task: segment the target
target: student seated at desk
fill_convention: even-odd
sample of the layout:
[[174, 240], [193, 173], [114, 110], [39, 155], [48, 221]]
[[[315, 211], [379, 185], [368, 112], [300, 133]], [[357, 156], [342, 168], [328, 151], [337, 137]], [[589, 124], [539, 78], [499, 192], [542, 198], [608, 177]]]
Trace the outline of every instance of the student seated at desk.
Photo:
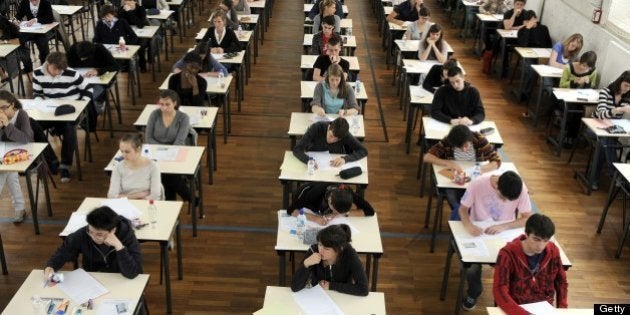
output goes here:
[[422, 87], [426, 90], [432, 93], [435, 93], [439, 87], [443, 86], [446, 82], [448, 78], [448, 70], [454, 67], [458, 67], [458, 61], [454, 58], [447, 59], [441, 66], [440, 64], [432, 66], [422, 83]]
[[206, 79], [199, 75], [201, 68], [202, 60], [199, 54], [195, 52], [189, 52], [183, 57], [184, 68], [179, 72], [172, 75], [169, 79], [168, 86], [169, 90], [175, 91], [179, 96], [180, 101], [182, 105], [197, 106], [202, 106], [206, 95], [207, 83]]
[[331, 64], [326, 73], [324, 81], [321, 81], [315, 86], [313, 98], [311, 102], [311, 111], [319, 116], [325, 116], [325, 114], [338, 114], [342, 117], [347, 116], [357, 115], [360, 109], [356, 100], [355, 93], [351, 85], [345, 81], [344, 72], [338, 64]]
[[[486, 174], [473, 180], [469, 185], [461, 201], [459, 212], [463, 225], [469, 234], [473, 236], [479, 236], [483, 234], [496, 234], [505, 230], [523, 227], [527, 219], [532, 213], [531, 204], [527, 189], [519, 176], [514, 171], [508, 171], [500, 175]], [[469, 311], [475, 308], [477, 301], [483, 290], [481, 279], [482, 269], [480, 264], [472, 264], [466, 274], [468, 285], [467, 295], [462, 302], [462, 307]], [[497, 224], [489, 226], [484, 230], [473, 223], [486, 220], [501, 221], [508, 221], [507, 223]]]
[[340, 36], [334, 33], [326, 45], [326, 54], [318, 56], [313, 66], [313, 72], [312, 81], [320, 81], [324, 80], [324, 76], [331, 64], [338, 64], [343, 70], [346, 81], [348, 78], [348, 74], [350, 69], [350, 65], [348, 61], [340, 57], [340, 53], [342, 46], [342, 41]]
[[[46, 61], [41, 67], [35, 69], [33, 77], [33, 95], [34, 99], [43, 99], [82, 100], [89, 101], [93, 94], [93, 89], [87, 86], [85, 81], [78, 71], [68, 67], [68, 63], [65, 54], [60, 52], [52, 52], [47, 56]], [[51, 128], [53, 134], [62, 135], [61, 162], [59, 169], [62, 183], [68, 183], [71, 179], [70, 168], [72, 165], [76, 144], [74, 123], [68, 122], [60, 122], [48, 121], [39, 123], [42, 127], [47, 129]], [[90, 102], [86, 110], [87, 111], [90, 131], [94, 131], [96, 127], [96, 114], [93, 103], [94, 102]]]
[[506, 314], [525, 315], [531, 314], [518, 305], [546, 301], [553, 305], [555, 296], [557, 308], [568, 308], [568, 284], [559, 249], [550, 239], [555, 233], [555, 226], [549, 217], [538, 213], [530, 215], [525, 224], [525, 233], [504, 246], [499, 252], [495, 266], [493, 285], [493, 295], [496, 303]]
[[[314, 20], [317, 15], [319, 15], [320, 11], [320, 4], [324, 1], [320, 0], [316, 0], [318, 1], [315, 1], [308, 14], [308, 17], [312, 20]], [[345, 15], [343, 11], [343, 2], [338, 0], [334, 0], [335, 5], [335, 9], [334, 14], [335, 15], [342, 19], [346, 16]]]
[[351, 244], [351, 231], [349, 226], [345, 224], [339, 225], [331, 225], [319, 231], [317, 235], [318, 244], [312, 245], [307, 252], [305, 258], [293, 276], [291, 288], [293, 292], [319, 285], [326, 290], [332, 290], [348, 294], [359, 296], [366, 296], [369, 294], [367, 277], [361, 261], [356, 251]]
[[202, 41], [209, 41], [211, 49], [210, 52], [216, 54], [220, 54], [237, 52], [241, 50], [241, 47], [237, 36], [234, 31], [226, 26], [226, 18], [225, 14], [222, 10], [218, 10], [213, 13], [212, 20], [213, 27], [209, 27], [206, 33], [202, 39]]
[[570, 63], [576, 60], [582, 48], [583, 44], [583, 37], [580, 33], [575, 33], [570, 36], [563, 41], [562, 42], [558, 42], [552, 47], [552, 51], [549, 60], [548, 65], [554, 67], [558, 68], [563, 69]]
[[[622, 119], [626, 113], [630, 113], [630, 70], [626, 70], [614, 81], [604, 88], [600, 90], [598, 104], [593, 116], [599, 119]], [[593, 166], [596, 171], [595, 173], [598, 177], [605, 162], [606, 164], [606, 173], [611, 179], [614, 174], [615, 170], [612, 162], [617, 162], [617, 148], [613, 147], [617, 143], [617, 139], [612, 137], [599, 138], [600, 152], [599, 163]], [[598, 188], [598, 179], [592, 185], [594, 190]], [[594, 138], [594, 135], [590, 135]]]
[[[178, 110], [179, 106], [179, 96], [175, 91], [169, 90], [165, 90], [160, 92], [158, 104], [160, 108], [153, 111], [148, 119], [145, 134], [145, 139], [147, 143], [152, 144], [175, 145], [188, 145], [187, 140], [189, 136], [196, 137], [196, 133], [191, 125], [188, 115]], [[162, 174], [162, 182], [164, 186], [165, 200], [176, 200], [176, 194], [179, 194], [184, 201], [190, 201], [190, 191], [188, 185], [185, 184], [184, 179], [181, 175], [167, 174]]]
[[464, 81], [463, 71], [458, 67], [453, 67], [448, 70], [448, 82], [446, 83], [435, 92], [431, 108], [431, 117], [441, 122], [456, 125], [462, 124], [468, 126], [482, 122], [485, 118], [485, 114], [483, 106], [478, 90], [469, 83]]
[[414, 22], [408, 25], [407, 30], [403, 35], [403, 39], [408, 40], [418, 40], [423, 41], [427, 36], [429, 32], [429, 28], [435, 23], [430, 22], [430, 10], [422, 5], [418, 11], [419, 18]]
[[[524, 27], [523, 18], [524, 7], [526, 3], [526, 0], [515, 0], [513, 8], [505, 12], [503, 20], [503, 29], [508, 30], [518, 30]], [[508, 53], [505, 53], [502, 62], [502, 71], [501, 76], [505, 77], [507, 76], [509, 64], [508, 59]], [[512, 39], [506, 39], [506, 45], [513, 46], [516, 41]], [[496, 43], [498, 46], [498, 39]], [[508, 49], [508, 47], [505, 48]]]
[[300, 208], [306, 208], [312, 211], [316, 215], [306, 214], [308, 220], [315, 222], [321, 225], [325, 225], [331, 220], [338, 216], [360, 215], [358, 213], [350, 212], [352, 205], [356, 203], [357, 208], [363, 211], [362, 215], [369, 216], [373, 216], [375, 212], [371, 205], [359, 195], [354, 193], [351, 188], [343, 184], [334, 184], [318, 182], [310, 182], [299, 187], [292, 193], [293, 199], [287, 210], [288, 215], [297, 216]]
[[[570, 63], [568, 67], [565, 67], [559, 84], [559, 88], [584, 89], [597, 88], [597, 72], [595, 66], [597, 59], [596, 53], [592, 51], [587, 51], [580, 57], [579, 61]], [[567, 132], [565, 141], [568, 146], [572, 146], [575, 139], [577, 138], [581, 124], [581, 114], [573, 113], [569, 113], [567, 117], [566, 128], [566, 132]], [[560, 101], [556, 100], [555, 102], [557, 110], [563, 110]]]
[[129, 220], [119, 215], [107, 206], [102, 206], [91, 211], [86, 218], [88, 225], [72, 233], [66, 237], [61, 245], [47, 262], [44, 272], [45, 279], [50, 279], [53, 273], [59, 270], [67, 262], [76, 261], [81, 253], [82, 260], [81, 267], [88, 272], [99, 272], [120, 273], [127, 278], [132, 279], [142, 272], [142, 259], [139, 244]]
[[[36, 23], [45, 24], [50, 24], [55, 22], [51, 3], [47, 0], [21, 0], [18, 5], [14, 18], [17, 25], [25, 19], [24, 23], [27, 26], [31, 26]], [[49, 53], [48, 34], [26, 33], [20, 33], [23, 48], [28, 49], [27, 42], [32, 41], [35, 43], [39, 52], [39, 60], [42, 65], [45, 61]], [[32, 71], [32, 63], [29, 69], [24, 69], [28, 72]]]
[[251, 13], [251, 9], [249, 6], [248, 1], [244, 0], [234, 0], [233, 3], [234, 9], [236, 10], [237, 14], [246, 15], [252, 14]]
[[[145, 26], [149, 25], [146, 12], [146, 8], [141, 5], [135, 0], [124, 0], [123, 5], [118, 10], [118, 18], [126, 20], [130, 26], [134, 26], [141, 29]], [[138, 52], [139, 56], [139, 64], [142, 71], [146, 70], [147, 59], [150, 63], [153, 61], [151, 49], [151, 39], [143, 38], [138, 38], [138, 43], [141, 47]], [[153, 36], [159, 37], [161, 36], [159, 32]]]
[[418, 12], [423, 5], [423, 0], [407, 0], [393, 7], [393, 10], [386, 18], [387, 21], [402, 26], [405, 22], [410, 21], [415, 21], [419, 19]]
[[219, 4], [219, 8], [224, 11], [224, 13], [226, 17], [226, 26], [234, 30], [237, 30], [240, 22], [238, 16], [236, 9], [234, 8], [234, 4], [232, 0], [222, 0]]
[[[500, 15], [504, 15], [508, 10], [512, 9], [512, 1], [508, 0], [481, 0], [479, 8], [479, 13], [491, 15], [497, 14]], [[492, 57], [493, 44], [491, 38], [495, 37], [496, 31], [496, 27], [491, 26], [485, 28], [485, 33], [479, 35], [483, 40], [485, 44], [484, 55], [486, 52], [490, 52], [490, 57]], [[471, 16], [468, 20], [472, 23], [475, 17]]]
[[[17, 53], [23, 64], [23, 73], [27, 73], [29, 76], [32, 75], [33, 65], [30, 55], [30, 50], [28, 46], [21, 38], [19, 27], [13, 23], [10, 22], [4, 15], [0, 15], [0, 40], [2, 43], [9, 44], [20, 45]], [[0, 67], [0, 78], [2, 83], [10, 81], [9, 75], [6, 70]]]
[[[521, 47], [546, 48], [551, 47], [552, 43], [548, 28], [545, 25], [539, 24], [536, 14], [533, 10], [529, 10], [522, 13], [525, 26], [518, 30], [517, 39], [518, 45]], [[533, 79], [533, 74], [534, 70], [531, 67], [532, 64], [537, 64], [539, 59], [523, 58], [522, 62], [523, 80], [524, 87], [522, 93], [519, 97], [520, 102], [521, 101], [527, 100], [532, 91]]]
[[327, 16], [322, 19], [321, 30], [313, 35], [310, 54], [315, 55], [327, 55], [326, 47], [328, 42], [333, 35], [339, 35], [339, 33], [334, 31], [334, 25], [335, 21], [333, 16]]
[[334, 19], [334, 30], [336, 33], [340, 33], [341, 29], [340, 25], [342, 17], [335, 15], [336, 7], [335, 0], [323, 0], [319, 2], [320, 9], [320, 13], [316, 15], [313, 19], [313, 24], [312, 33], [315, 34], [319, 32], [322, 27], [321, 22], [324, 20], [322, 19], [329, 16]]
[[[73, 68], [91, 68], [82, 76], [87, 77], [100, 76], [108, 72], [115, 72], [120, 70], [120, 66], [116, 61], [110, 51], [101, 44], [87, 41], [82, 41], [72, 44], [67, 53], [68, 65]], [[92, 98], [98, 111], [102, 113], [104, 109], [106, 96], [106, 86], [98, 84], [92, 85], [93, 93]]]
[[141, 153], [142, 145], [142, 137], [138, 134], [126, 134], [120, 139], [119, 148], [122, 154], [123, 160], [118, 162], [112, 172], [111, 176], [109, 189], [107, 194], [108, 198], [117, 198], [163, 200], [160, 172], [156, 163], [147, 157], [143, 157]]
[[[228, 69], [215, 59], [209, 52], [209, 42], [203, 41], [197, 44], [194, 49], [193, 52], [198, 54], [201, 58], [201, 69], [198, 74], [203, 77], [218, 77], [221, 72], [225, 75], [228, 73]], [[178, 73], [184, 70], [186, 64], [184, 61], [184, 57], [188, 54], [186, 54], [173, 65], [172, 72], [174, 73]]]
[[[0, 140], [4, 142], [9, 142], [28, 143], [33, 141], [33, 131], [30, 126], [29, 117], [26, 111], [22, 110], [22, 106], [18, 99], [11, 93], [5, 90], [0, 90]], [[1, 195], [5, 184], [8, 184], [9, 193], [11, 198], [11, 202], [15, 212], [13, 219], [13, 223], [21, 223], [24, 219], [26, 214], [24, 197], [21, 188], [19, 180], [19, 176], [17, 172], [0, 172], [0, 195]]]
[[328, 151], [333, 154], [346, 154], [330, 161], [331, 166], [337, 167], [341, 166], [347, 162], [351, 162], [359, 160], [367, 156], [369, 151], [349, 132], [349, 124], [345, 118], [339, 117], [331, 122], [318, 122], [311, 125], [303, 136], [293, 149], [294, 156], [304, 163], [308, 163], [309, 157], [305, 152], [310, 151]]
[[[95, 28], [93, 42], [104, 44], [118, 45], [120, 37], [123, 37], [127, 45], [137, 45], [140, 43], [139, 39], [127, 20], [117, 18], [118, 11], [112, 4], [107, 4], [102, 6], [99, 12], [100, 19]], [[142, 48], [138, 51], [139, 59], [139, 67], [142, 72], [146, 72], [146, 60], [144, 56], [144, 49]]]
[[[461, 125], [457, 125], [452, 128], [446, 137], [430, 148], [423, 158], [423, 162], [443, 166], [458, 172], [463, 172], [462, 168], [455, 161], [475, 161], [479, 162], [486, 161], [490, 162], [480, 167], [482, 174], [499, 168], [501, 163], [501, 158], [492, 144], [479, 132], [472, 132], [467, 126]], [[461, 189], [444, 189], [444, 193], [449, 204], [452, 210], [450, 220], [460, 220], [459, 211], [460, 202], [465, 190]]]
[[443, 63], [447, 60], [448, 56], [448, 46], [443, 39], [443, 34], [441, 25], [437, 24], [432, 24], [429, 29], [428, 34], [425, 39], [420, 41], [418, 52], [418, 57], [421, 61], [432, 60], [436, 60]]

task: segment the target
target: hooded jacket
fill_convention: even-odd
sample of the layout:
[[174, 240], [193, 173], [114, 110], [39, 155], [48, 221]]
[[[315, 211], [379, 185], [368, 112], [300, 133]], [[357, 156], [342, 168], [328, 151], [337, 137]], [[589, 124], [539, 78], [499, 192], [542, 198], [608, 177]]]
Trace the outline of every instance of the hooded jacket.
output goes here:
[[461, 117], [467, 117], [473, 121], [473, 124], [481, 123], [485, 118], [485, 111], [478, 90], [466, 82], [462, 91], [457, 91], [448, 82], [435, 91], [430, 113], [432, 118], [444, 123], [450, 123], [450, 119], [455, 119]]
[[[316, 213], [323, 214], [327, 213], [328, 208], [328, 203], [326, 199], [326, 194], [328, 190], [328, 187], [335, 186], [329, 183], [317, 182], [308, 183], [297, 188], [297, 190], [292, 194], [293, 198], [291, 205], [288, 207], [287, 212], [290, 216], [294, 210], [305, 207]], [[368, 202], [353, 191], [349, 190], [352, 192], [353, 202], [356, 206], [364, 212], [365, 216], [373, 216], [375, 212], [373, 208]]]
[[88, 234], [88, 226], [83, 227], [67, 236], [62, 244], [48, 261], [45, 265], [52, 267], [55, 271], [61, 268], [67, 262], [74, 261], [78, 258], [78, 254], [82, 253], [82, 268], [89, 272], [99, 272], [120, 273], [127, 278], [132, 279], [142, 272], [141, 259], [141, 255], [138, 241], [132, 228], [130, 221], [119, 215], [115, 234], [124, 246], [120, 251], [116, 251], [115, 248], [104, 244], [96, 244]]
[[493, 288], [493, 293], [496, 304], [506, 313], [513, 315], [526, 315], [530, 313], [518, 305], [535, 302], [546, 301], [553, 305], [555, 295], [558, 308], [568, 308], [567, 298], [568, 286], [565, 272], [558, 247], [552, 242], [548, 242], [544, 250], [544, 256], [536, 273], [530, 270], [521, 242], [527, 238], [524, 234], [505, 245], [499, 252], [495, 268]]

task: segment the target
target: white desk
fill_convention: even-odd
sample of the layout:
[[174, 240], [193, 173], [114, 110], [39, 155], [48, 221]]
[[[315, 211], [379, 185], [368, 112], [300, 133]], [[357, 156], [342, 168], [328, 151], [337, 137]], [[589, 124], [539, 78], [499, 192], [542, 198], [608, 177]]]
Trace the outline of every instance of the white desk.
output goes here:
[[[425, 138], [429, 140], [439, 141], [443, 139], [450, 131], [452, 127], [451, 125], [439, 122], [433, 118], [429, 117], [423, 117], [423, 124], [425, 132]], [[483, 120], [484, 121], [476, 125], [469, 126], [470, 130], [479, 132], [480, 129], [489, 128], [494, 128], [494, 132], [486, 137], [489, 142], [496, 145], [501, 145], [504, 143], [500, 133], [494, 121]]]
[[[20, 60], [17, 49], [21, 46], [17, 44], [2, 44], [0, 47], [0, 62], [5, 71], [9, 71], [9, 58], [14, 58], [13, 64], [19, 65]], [[21, 87], [22, 94], [20, 95], [25, 95], [25, 89], [22, 76], [22, 72], [21, 67], [18, 66], [17, 69], [18, 85], [17, 90], [18, 95], [20, 92]], [[15, 90], [13, 84], [13, 78], [11, 77], [11, 73], [7, 73], [9, 76], [9, 83], [11, 92], [15, 94]]]
[[[347, 218], [351, 225], [361, 232], [353, 236], [351, 245], [358, 253], [367, 254], [366, 269], [368, 282], [371, 274], [372, 278], [371, 292], [376, 290], [378, 271], [378, 262], [383, 253], [383, 249], [377, 215], [372, 216], [351, 216]], [[294, 252], [306, 252], [310, 247], [298, 239], [296, 235], [292, 234], [281, 226], [280, 221], [282, 217], [288, 217], [286, 210], [277, 210], [278, 225], [277, 238], [275, 248], [279, 257], [279, 285], [284, 287], [285, 283], [286, 258], [285, 258], [286, 252], [291, 252], [292, 258]], [[370, 256], [374, 258], [374, 268], [371, 269]], [[302, 259], [296, 259], [299, 263]], [[292, 262], [296, 261], [294, 258]]]
[[[357, 185], [357, 193], [362, 195], [368, 184], [368, 158], [366, 157], [358, 161], [362, 169], [362, 174], [358, 176], [348, 179], [342, 179], [336, 175], [342, 170], [340, 167], [332, 167], [328, 170], [317, 170], [314, 175], [309, 176], [307, 173], [307, 168], [305, 163], [303, 163], [293, 155], [292, 151], [285, 151], [282, 165], [280, 167], [280, 174], [278, 178], [283, 186], [283, 208], [287, 208], [289, 204], [289, 198], [292, 182], [316, 182], [343, 183]], [[342, 156], [339, 154], [331, 154], [331, 158]]]
[[[215, 94], [223, 96], [223, 129], [224, 143], [227, 143], [227, 137], [231, 130], [231, 113], [229, 97], [229, 88], [232, 81], [233, 77], [232, 75], [226, 75], [222, 81], [219, 85], [219, 78], [215, 77], [204, 77], [207, 82], [206, 94]], [[173, 74], [171, 72], [163, 82], [158, 89], [161, 90], [168, 90], [168, 83], [170, 78]]]
[[[164, 265], [167, 308], [167, 312], [172, 312], [172, 302], [170, 280], [169, 255], [168, 244], [171, 237], [175, 234], [177, 257], [178, 277], [179, 281], [183, 279], [183, 272], [181, 246], [181, 238], [180, 227], [178, 218], [182, 208], [183, 202], [179, 201], [162, 201], [156, 200], [155, 204], [158, 216], [156, 229], [153, 229], [149, 226], [133, 230], [139, 242], [155, 241], [160, 245], [160, 256]], [[106, 201], [108, 198], [96, 198], [86, 197], [76, 211], [78, 213], [87, 214], [97, 207], [101, 206], [101, 202]], [[149, 200], [129, 200], [129, 202], [142, 212], [140, 218], [141, 222], [149, 222], [149, 216], [147, 209], [149, 204]], [[60, 237], [65, 237], [76, 231], [67, 226], [59, 234]]]
[[[524, 228], [508, 230], [495, 235], [485, 235], [478, 237], [472, 237], [465, 229], [461, 221], [447, 221], [451, 230], [451, 236], [445, 266], [440, 296], [440, 300], [444, 301], [447, 288], [450, 269], [450, 265], [453, 254], [457, 251], [461, 268], [457, 299], [455, 301], [456, 306], [455, 310], [455, 314], [459, 314], [461, 307], [463, 295], [465, 279], [467, 271], [471, 264], [495, 264], [500, 249], [504, 247], [506, 244], [514, 239], [516, 234], [524, 234]], [[478, 240], [482, 240], [487, 250], [487, 255], [479, 256], [460, 250], [460, 245], [469, 242], [471, 238]], [[565, 269], [571, 268], [572, 264], [555, 238], [552, 237], [552, 240], [560, 250], [561, 259]]]
[[[82, 181], [81, 161], [77, 133], [77, 129], [81, 121], [85, 119], [88, 130], [89, 130], [89, 120], [87, 119], [87, 113], [85, 110], [89, 101], [77, 100], [48, 99], [58, 105], [67, 104], [74, 106], [76, 112], [58, 116], [54, 116], [54, 112], [42, 112], [33, 105], [39, 101], [31, 99], [20, 99], [24, 109], [28, 113], [29, 117], [39, 122], [58, 123], [73, 123], [75, 127], [73, 134], [76, 145], [74, 149], [78, 175], [78, 179]], [[89, 161], [91, 161], [91, 145], [89, 132], [86, 132], [85, 142], [89, 155]]]
[[535, 64], [530, 67], [537, 73], [539, 80], [539, 85], [536, 104], [533, 110], [529, 109], [529, 105], [527, 108], [529, 116], [534, 120], [534, 126], [536, 126], [538, 122], [539, 117], [540, 103], [542, 98], [542, 94], [544, 86], [544, 78], [551, 78], [558, 79], [562, 77], [563, 69], [558, 68], [547, 65], [541, 64]]
[[[314, 122], [313, 118], [315, 114], [311, 113], [296, 112], [292, 112], [290, 122], [288, 134], [291, 139], [291, 149], [295, 146], [296, 142], [296, 138], [304, 135], [307, 130]], [[350, 133], [355, 137], [359, 139], [365, 139], [365, 134], [364, 115], [356, 115], [354, 116], [348, 116], [344, 118], [349, 121], [348, 122], [350, 126]], [[340, 115], [336, 114], [325, 114], [332, 119], [336, 119]], [[353, 124], [353, 119], [357, 119], [358, 128], [352, 128]]]
[[44, 192], [48, 215], [52, 217], [52, 211], [50, 201], [46, 171], [45, 162], [40, 157], [41, 154], [48, 145], [48, 143], [40, 143], [34, 142], [26, 144], [7, 142], [7, 149], [20, 148], [26, 149], [30, 156], [28, 160], [19, 162], [12, 164], [0, 164], [0, 172], [15, 172], [22, 173], [25, 175], [29, 199], [29, 203], [31, 210], [34, 230], [36, 234], [40, 234], [38, 219], [38, 207], [39, 195], [35, 195], [33, 190], [31, 178], [32, 174], [30, 170], [36, 170], [37, 176], [37, 186], [38, 188], [40, 179], [43, 183]]
[[52, 22], [54, 23], [46, 24], [42, 24], [42, 28], [20, 28], [20, 33], [31, 34], [45, 34], [53, 30], [58, 27], [59, 23], [60, 22]]
[[84, 81], [89, 85], [101, 85], [105, 87], [105, 100], [106, 104], [105, 108], [107, 116], [108, 116], [110, 133], [110, 138], [113, 138], [113, 122], [110, 107], [110, 101], [109, 94], [108, 90], [113, 86], [115, 87], [114, 94], [115, 92], [115, 98], [113, 102], [118, 115], [118, 123], [122, 124], [121, 110], [119, 90], [118, 85], [117, 79], [118, 71], [108, 72], [104, 73], [99, 76], [86, 77], [85, 73], [93, 68], [75, 68], [83, 77]]
[[515, 47], [515, 50], [520, 57], [521, 63], [521, 71], [519, 89], [513, 91], [517, 96], [518, 99], [524, 93], [525, 77], [525, 72], [530, 70], [525, 67], [526, 63], [525, 59], [534, 59], [538, 60], [543, 58], [548, 59], [551, 54], [551, 48], [541, 48], [519, 47]]
[[156, 69], [161, 72], [160, 52], [162, 44], [161, 41], [161, 37], [155, 35], [160, 31], [160, 26], [151, 25], [147, 25], [142, 28], [138, 28], [137, 26], [131, 26], [134, 32], [139, 39], [148, 40], [150, 43], [147, 49], [152, 52], [152, 47], [158, 47], [152, 55], [153, 59], [151, 62], [152, 64], [151, 69], [153, 82], [157, 81], [156, 80]]
[[[408, 97], [401, 97], [401, 102], [404, 102], [407, 98], [409, 101], [406, 117], [407, 123], [405, 136], [406, 152], [409, 155], [411, 143], [411, 137], [415, 120], [416, 110], [421, 109], [420, 116], [423, 117], [432, 103], [434, 94], [426, 90], [422, 86], [412, 85], [408, 85]], [[419, 133], [422, 131], [422, 120], [420, 120]]]
[[137, 86], [137, 91], [138, 97], [141, 97], [141, 85], [140, 72], [138, 68], [137, 56], [140, 46], [138, 45], [126, 45], [126, 50], [120, 50], [119, 45], [111, 44], [103, 44], [110, 52], [115, 59], [125, 62], [129, 62], [129, 71], [128, 75], [130, 83], [130, 88], [132, 96], [132, 105], [135, 105], [136, 101], [136, 89], [133, 89], [134, 85]]
[[[354, 56], [357, 45], [356, 36], [351, 36], [343, 35], [341, 36], [344, 41], [342, 45], [342, 49], [346, 51], [345, 55]], [[304, 34], [303, 45], [304, 49], [304, 53], [309, 54], [311, 53], [310, 48], [312, 45], [314, 34]]]
[[[207, 156], [207, 160], [209, 179], [209, 184], [213, 184], [213, 170], [217, 170], [216, 139], [216, 118], [218, 114], [218, 108], [216, 107], [180, 106], [178, 110], [184, 112], [189, 116], [193, 128], [197, 130], [207, 130], [208, 134], [206, 148], [208, 151]], [[144, 128], [147, 124], [149, 117], [153, 111], [159, 109], [159, 105], [151, 104], [147, 104], [140, 115], [134, 123], [137, 128]]]
[[[183, 157], [183, 160], [171, 161], [156, 161], [161, 174], [169, 174], [186, 176], [189, 180], [190, 189], [191, 197], [190, 195], [189, 209], [192, 218], [193, 232], [193, 236], [197, 236], [197, 221], [196, 208], [194, 205], [196, 185], [199, 184], [199, 217], [200, 219], [204, 217], [203, 200], [203, 190], [201, 186], [201, 159], [204, 152], [205, 148], [200, 146], [182, 146], [149, 144], [151, 152], [155, 152], [161, 149], [168, 148], [179, 148], [179, 157]], [[113, 171], [117, 163], [116, 159], [123, 155], [118, 150], [103, 170], [109, 173]]]
[[[553, 93], [556, 98], [557, 99], [562, 101], [562, 116], [560, 130], [558, 136], [556, 137], [549, 135], [547, 139], [555, 148], [556, 154], [559, 156], [562, 150], [562, 146], [565, 137], [568, 117], [571, 114], [583, 114], [586, 106], [593, 106], [597, 105], [599, 96], [599, 90], [589, 89], [553, 88]], [[589, 186], [589, 195], [590, 193], [590, 184]]]
[[[616, 199], [617, 194], [621, 191], [625, 194], [624, 201], [630, 193], [628, 189], [630, 181], [630, 164], [620, 163], [613, 163], [616, 170], [610, 185], [608, 196], [601, 215], [597, 230], [597, 233], [600, 234], [604, 224], [610, 206]], [[622, 230], [623, 232], [615, 255], [616, 259], [620, 258], [621, 253], [630, 228], [630, 223], [622, 217]], [[622, 205], [622, 216], [626, 214], [626, 204], [625, 201]]]
[[[128, 279], [117, 273], [108, 273], [88, 272], [110, 292], [94, 300], [95, 304], [95, 311], [84, 311], [85, 314], [96, 314], [101, 303], [106, 299], [122, 299], [131, 301], [130, 309], [133, 314], [141, 299], [148, 282], [150, 276], [146, 274], [141, 274], [133, 279]], [[35, 295], [42, 297], [61, 298], [67, 299], [70, 298], [56, 286], [43, 287], [44, 271], [37, 269], [33, 269], [2, 313], [3, 315], [26, 314], [32, 314], [33, 310], [31, 301], [31, 297]], [[72, 306], [69, 310], [76, 306], [71, 302]]]
[[[384, 293], [378, 292], [370, 292], [368, 296], [364, 297], [350, 295], [331, 290], [328, 290], [327, 293], [345, 314], [350, 315], [363, 315], [367, 314], [376, 315], [385, 315], [386, 313]], [[263, 308], [278, 309], [290, 312], [289, 314], [301, 314], [301, 310], [292, 297], [291, 289], [287, 287], [281, 287], [267, 286], [266, 289]]]
[[[67, 17], [68, 23], [70, 26], [71, 33], [74, 43], [78, 42], [75, 35], [75, 31], [73, 18], [76, 13], [83, 9], [83, 6], [75, 5], [52, 5], [52, 9], [58, 13], [63, 18], [64, 16]], [[85, 32], [83, 24], [83, 16], [79, 13], [79, 24], [81, 29], [82, 39], [85, 40]]]

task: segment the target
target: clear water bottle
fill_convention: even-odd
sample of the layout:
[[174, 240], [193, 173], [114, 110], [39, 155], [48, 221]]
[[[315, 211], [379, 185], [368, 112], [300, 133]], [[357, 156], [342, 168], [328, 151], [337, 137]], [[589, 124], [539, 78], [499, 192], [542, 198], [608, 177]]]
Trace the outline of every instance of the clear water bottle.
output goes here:
[[476, 163], [474, 168], [473, 170], [472, 179], [478, 178], [481, 174], [481, 170], [480, 165], [479, 163]]
[[147, 210], [148, 212], [151, 229], [156, 229], [157, 227], [157, 219], [158, 215], [156, 206], [153, 199], [150, 199], [149, 201], [149, 205]]
[[359, 78], [358, 75], [355, 82], [355, 90], [356, 94], [359, 94], [362, 88], [362, 83]]
[[313, 157], [309, 157], [309, 159], [307, 163], [307, 172], [308, 176], [313, 176], [315, 173], [316, 165], [315, 161]]
[[348, 36], [352, 36], [352, 27], [348, 27], [346, 31], [346, 35]]
[[352, 132], [355, 136], [356, 135], [360, 129], [360, 126], [358, 114], [352, 116], [351, 126]]
[[299, 209], [299, 214], [297, 218], [297, 226], [296, 233], [299, 240], [302, 241], [304, 240], [304, 235], [306, 230], [307, 224], [307, 220], [306, 216], [304, 212], [304, 208]]
[[223, 69], [222, 68], [219, 72], [218, 76], [218, 80], [217, 82], [218, 86], [219, 86], [223, 87], [224, 83], [223, 84], [224, 80], [225, 74]]
[[240, 38], [242, 38], [243, 34], [243, 29], [241, 25], [239, 25], [237, 31], [237, 36]]
[[122, 51], [126, 50], [126, 44], [125, 40], [123, 36], [120, 36], [119, 39], [119, 43], [118, 41], [119, 46], [119, 50]]

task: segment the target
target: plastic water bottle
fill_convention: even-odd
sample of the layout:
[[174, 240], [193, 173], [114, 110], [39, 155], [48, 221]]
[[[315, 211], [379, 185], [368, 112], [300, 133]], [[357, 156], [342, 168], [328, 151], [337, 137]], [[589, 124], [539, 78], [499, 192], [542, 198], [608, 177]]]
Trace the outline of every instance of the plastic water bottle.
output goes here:
[[123, 36], [120, 36], [119, 39], [119, 43], [118, 41], [119, 46], [119, 50], [122, 51], [126, 50], [126, 44], [125, 40]]
[[306, 230], [307, 224], [307, 219], [305, 214], [304, 213], [304, 208], [299, 209], [299, 214], [297, 218], [297, 226], [296, 233], [299, 240], [302, 241], [304, 240], [304, 235]]
[[242, 26], [240, 25], [239, 24], [237, 31], [237, 36], [240, 38], [242, 38], [243, 32]]
[[476, 163], [474, 168], [473, 171], [472, 177], [473, 179], [477, 178], [481, 175], [481, 171], [480, 164], [478, 163]]
[[355, 82], [355, 90], [356, 94], [359, 94], [362, 88], [362, 83], [359, 78], [358, 75]]
[[143, 144], [142, 149], [142, 153], [140, 154], [144, 157], [151, 159], [152, 157], [150, 146], [147, 144]]
[[315, 161], [313, 157], [309, 157], [309, 159], [307, 163], [307, 172], [308, 176], [313, 176], [315, 173], [316, 165]]
[[148, 212], [151, 229], [156, 229], [157, 227], [157, 218], [158, 216], [156, 207], [153, 199], [150, 199], [149, 201], [149, 205], [147, 210]]
[[357, 134], [360, 128], [360, 126], [358, 114], [352, 116], [352, 122], [351, 126], [352, 132], [355, 136]]
[[346, 31], [346, 35], [348, 36], [352, 36], [352, 27], [348, 27]]
[[224, 83], [223, 83], [225, 75], [224, 70], [222, 69], [219, 71], [217, 84], [222, 87], [223, 87]]

